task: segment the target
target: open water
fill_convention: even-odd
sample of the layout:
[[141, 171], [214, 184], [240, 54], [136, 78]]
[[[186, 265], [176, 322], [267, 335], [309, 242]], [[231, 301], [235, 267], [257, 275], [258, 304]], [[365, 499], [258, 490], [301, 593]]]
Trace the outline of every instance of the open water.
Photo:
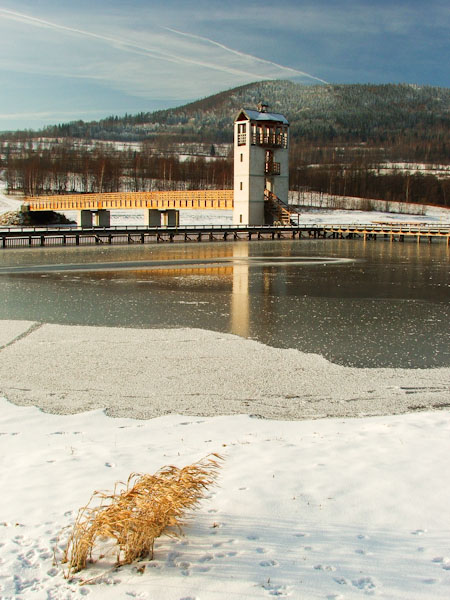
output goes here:
[[443, 243], [426, 244], [351, 240], [297, 240], [291, 241], [168, 244], [139, 246], [59, 248], [8, 250], [0, 253], [0, 318], [32, 320], [51, 323], [149, 328], [191, 327], [228, 332], [273, 346], [317, 353], [336, 363], [349, 366], [422, 368], [450, 366], [450, 249]]

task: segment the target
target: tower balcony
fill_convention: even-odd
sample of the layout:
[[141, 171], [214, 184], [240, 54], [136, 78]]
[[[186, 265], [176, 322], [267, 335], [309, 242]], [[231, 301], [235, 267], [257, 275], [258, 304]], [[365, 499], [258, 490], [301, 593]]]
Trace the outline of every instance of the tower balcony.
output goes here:
[[287, 148], [287, 136], [283, 134], [262, 135], [258, 134], [252, 134], [251, 140], [251, 144], [271, 148]]
[[266, 162], [265, 165], [265, 169], [264, 171], [266, 175], [280, 175], [280, 163], [276, 162]]

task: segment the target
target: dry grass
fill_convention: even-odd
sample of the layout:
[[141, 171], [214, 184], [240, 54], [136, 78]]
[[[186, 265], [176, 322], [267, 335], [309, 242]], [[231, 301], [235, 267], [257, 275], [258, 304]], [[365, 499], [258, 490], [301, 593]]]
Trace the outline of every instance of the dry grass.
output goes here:
[[80, 509], [65, 549], [62, 563], [68, 563], [67, 576], [84, 569], [89, 560], [95, 560], [93, 551], [106, 541], [112, 541], [116, 554], [116, 565], [129, 564], [135, 560], [153, 554], [154, 540], [164, 532], [174, 536], [179, 533], [185, 511], [196, 506], [207, 488], [214, 483], [218, 473], [220, 456], [216, 454], [211, 454], [198, 462], [180, 469], [173, 466], [166, 466], [153, 475], [132, 473], [126, 483], [116, 483], [113, 493], [94, 492], [88, 504]]

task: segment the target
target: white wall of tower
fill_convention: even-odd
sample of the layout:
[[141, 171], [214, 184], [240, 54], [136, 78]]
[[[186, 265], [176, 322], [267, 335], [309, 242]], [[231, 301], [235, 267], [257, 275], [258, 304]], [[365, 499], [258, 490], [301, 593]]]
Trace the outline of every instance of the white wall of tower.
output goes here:
[[[270, 176], [265, 174], [266, 154], [266, 147], [262, 145], [251, 145], [251, 120], [234, 122], [234, 201], [233, 224], [256, 225], [265, 224], [264, 207], [266, 183], [272, 192], [281, 200], [288, 203], [289, 181], [289, 163], [288, 148], [270, 148], [273, 153], [273, 161], [280, 164], [280, 174]], [[246, 129], [245, 144], [239, 145], [239, 125], [245, 125]]]

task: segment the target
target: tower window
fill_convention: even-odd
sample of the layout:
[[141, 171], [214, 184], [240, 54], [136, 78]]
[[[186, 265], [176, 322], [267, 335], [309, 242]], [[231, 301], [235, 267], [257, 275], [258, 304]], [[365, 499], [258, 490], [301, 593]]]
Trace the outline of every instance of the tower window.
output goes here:
[[243, 155], [241, 152], [240, 157], [240, 162], [243, 162]]
[[240, 185], [240, 189], [242, 192], [243, 188], [243, 183], [241, 180]]
[[238, 124], [238, 145], [245, 145], [246, 143], [246, 124], [244, 123], [242, 124]]

